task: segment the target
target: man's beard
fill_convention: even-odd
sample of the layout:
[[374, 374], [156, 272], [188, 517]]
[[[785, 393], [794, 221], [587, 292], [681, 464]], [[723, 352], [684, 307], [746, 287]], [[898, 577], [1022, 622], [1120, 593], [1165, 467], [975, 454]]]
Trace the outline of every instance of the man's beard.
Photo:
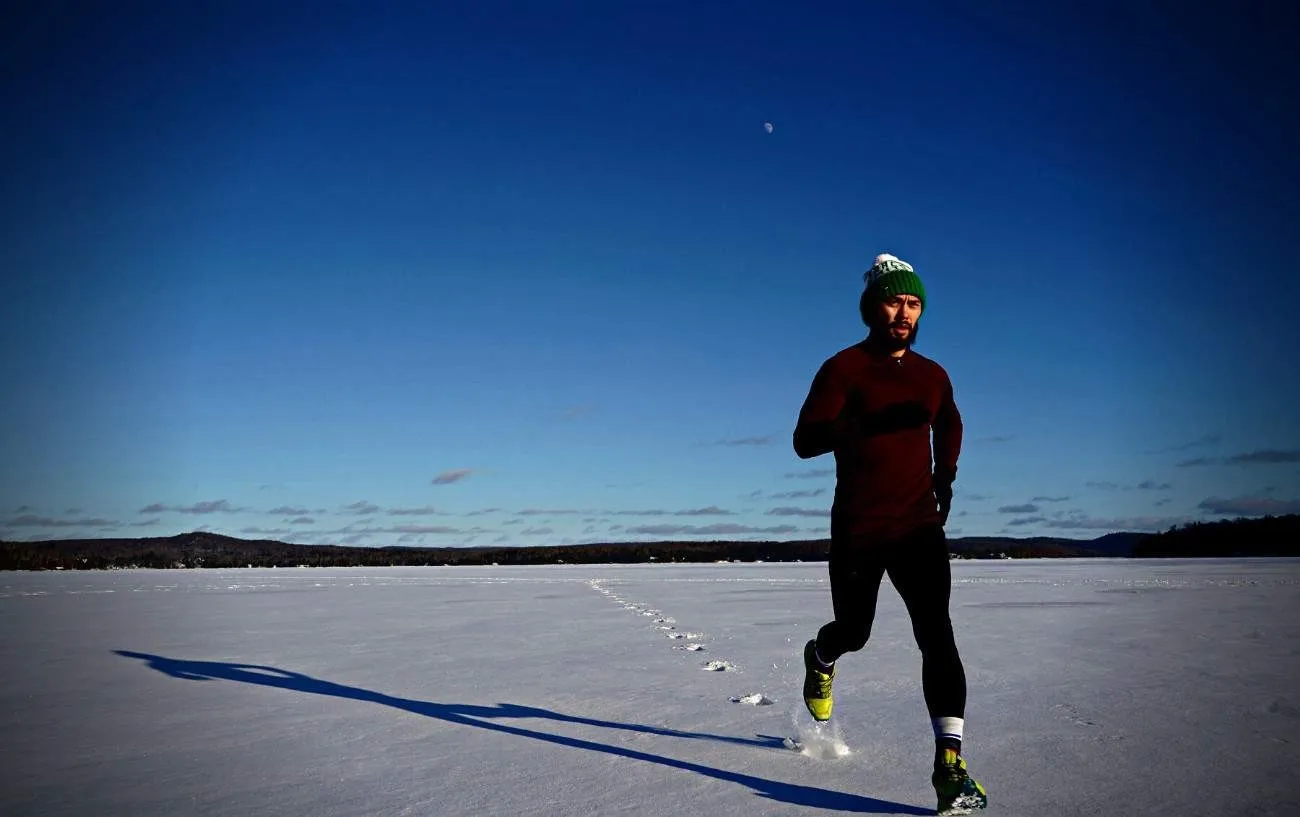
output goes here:
[[896, 352], [909, 348], [915, 344], [918, 332], [918, 327], [915, 323], [908, 326], [909, 330], [905, 337], [898, 337], [892, 330], [897, 325], [903, 325], [903, 322], [885, 323], [881, 322], [873, 326], [869, 337], [871, 341], [887, 352]]

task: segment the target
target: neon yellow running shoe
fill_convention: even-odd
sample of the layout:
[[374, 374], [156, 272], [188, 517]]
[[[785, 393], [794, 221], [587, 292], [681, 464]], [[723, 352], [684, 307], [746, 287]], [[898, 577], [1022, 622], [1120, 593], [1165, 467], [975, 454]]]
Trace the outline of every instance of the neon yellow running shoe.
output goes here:
[[815, 654], [815, 639], [807, 642], [804, 649], [805, 677], [803, 692], [805, 703], [812, 717], [818, 721], [826, 721], [830, 719], [833, 705], [832, 686], [835, 669], [833, 665], [829, 674], [820, 670], [821, 665]]
[[954, 750], [945, 750], [943, 758], [936, 766], [932, 776], [932, 782], [938, 798], [937, 811], [939, 815], [965, 815], [987, 807], [987, 793], [980, 783], [969, 776], [964, 759]]

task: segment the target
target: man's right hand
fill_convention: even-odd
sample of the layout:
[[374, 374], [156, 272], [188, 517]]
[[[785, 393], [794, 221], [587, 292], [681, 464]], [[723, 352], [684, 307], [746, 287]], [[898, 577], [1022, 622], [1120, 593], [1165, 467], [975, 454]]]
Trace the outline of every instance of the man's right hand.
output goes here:
[[876, 412], [867, 412], [857, 391], [849, 394], [841, 411], [834, 419], [817, 422], [802, 422], [797, 429], [795, 437], [795, 450], [802, 457], [814, 456], [818, 453], [837, 450], [852, 442], [853, 438], [870, 437], [928, 426], [932, 419], [930, 412], [920, 401], [903, 401], [891, 404]]

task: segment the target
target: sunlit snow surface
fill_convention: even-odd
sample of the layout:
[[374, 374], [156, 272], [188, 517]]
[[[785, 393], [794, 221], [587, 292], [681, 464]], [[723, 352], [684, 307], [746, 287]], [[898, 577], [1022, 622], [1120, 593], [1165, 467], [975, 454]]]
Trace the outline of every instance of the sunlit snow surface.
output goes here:
[[[801, 647], [831, 613], [824, 563], [446, 568], [187, 570], [0, 574], [0, 815], [674, 815], [933, 814], [932, 738], [920, 691], [920, 662], [901, 603], [886, 581], [871, 643], [839, 664], [834, 721], [815, 729], [800, 703]], [[955, 561], [952, 612], [968, 679], [966, 754], [972, 771], [990, 791], [989, 815], [1292, 815], [1300, 804], [1300, 567], [1296, 560], [1148, 561]]]

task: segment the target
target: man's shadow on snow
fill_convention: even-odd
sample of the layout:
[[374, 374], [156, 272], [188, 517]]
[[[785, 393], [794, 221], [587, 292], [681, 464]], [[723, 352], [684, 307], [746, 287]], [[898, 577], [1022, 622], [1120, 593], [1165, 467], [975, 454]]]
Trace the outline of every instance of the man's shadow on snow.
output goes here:
[[763, 748], [783, 747], [780, 738], [761, 736], [755, 739], [721, 736], [573, 716], [539, 708], [509, 704], [490, 706], [439, 703], [400, 698], [369, 690], [337, 684], [275, 667], [218, 662], [180, 660], [116, 649], [115, 654], [147, 662], [149, 667], [175, 678], [200, 681], [223, 680], [374, 703], [449, 722], [667, 766], [750, 787], [758, 795], [780, 802], [847, 812], [920, 815], [933, 815], [935, 811], [858, 795], [774, 781], [614, 745], [547, 733], [499, 722], [503, 719], [536, 718], [690, 739], [714, 740]]

